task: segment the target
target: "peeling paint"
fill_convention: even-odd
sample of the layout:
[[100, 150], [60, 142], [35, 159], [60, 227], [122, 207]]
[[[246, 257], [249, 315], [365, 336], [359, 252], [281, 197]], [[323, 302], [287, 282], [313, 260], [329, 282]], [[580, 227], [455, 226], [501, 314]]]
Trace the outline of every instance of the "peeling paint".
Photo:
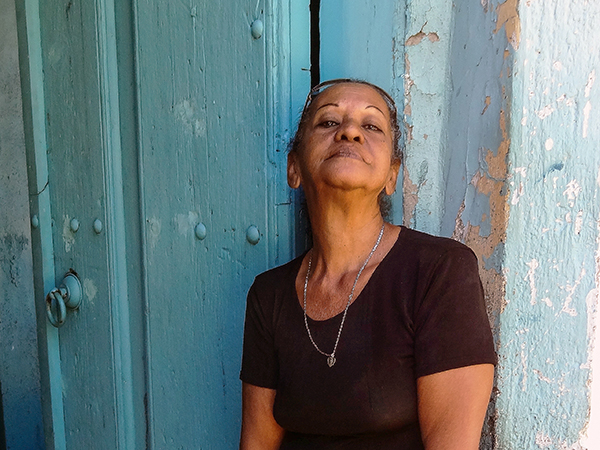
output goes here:
[[565, 313], [572, 317], [574, 317], [578, 315], [577, 311], [572, 307], [573, 297], [575, 292], [577, 288], [581, 283], [582, 280], [586, 273], [585, 269], [582, 268], [579, 276], [572, 286], [570, 283], [565, 286], [565, 290], [568, 294], [564, 301], [563, 306], [560, 312]]
[[506, 0], [505, 2], [497, 6], [497, 13], [498, 17], [495, 32], [496, 34], [504, 25], [507, 40], [515, 50], [519, 48], [520, 41], [521, 27], [517, 6], [518, 6], [518, 0]]
[[420, 32], [416, 34], [409, 37], [406, 41], [405, 46], [412, 46], [417, 45], [425, 38], [429, 39], [430, 42], [438, 42], [440, 39], [437, 33], [433, 32], [425, 33], [421, 30]]
[[199, 221], [199, 214], [194, 211], [189, 211], [188, 214], [177, 214], [173, 220], [175, 224], [176, 228], [180, 235], [187, 236], [185, 235], [190, 235], [191, 232], [198, 223]]
[[531, 295], [530, 301], [531, 305], [537, 305], [537, 290], [535, 284], [535, 270], [539, 267], [539, 263], [536, 259], [532, 259], [531, 261], [525, 264], [529, 267], [529, 271], [527, 273], [526, 280], [529, 280]]
[[75, 243], [75, 236], [70, 226], [71, 217], [64, 215], [63, 220], [62, 235], [64, 248], [66, 253], [69, 253]]
[[480, 256], [480, 274], [486, 295], [486, 301], [490, 315], [495, 311], [501, 313], [506, 305], [504, 294], [505, 284], [505, 278], [496, 268], [487, 269], [484, 264], [484, 260], [491, 258], [498, 247], [505, 241], [508, 211], [507, 191], [504, 189], [508, 170], [506, 160], [510, 145], [510, 141], [507, 130], [505, 113], [501, 109], [500, 114], [499, 125], [502, 135], [502, 140], [496, 154], [488, 149], [485, 158], [487, 171], [481, 171], [471, 180], [471, 184], [476, 188], [478, 192], [488, 197], [490, 210], [488, 216], [491, 223], [491, 233], [482, 237], [480, 225], [473, 226], [470, 222], [466, 225], [467, 230], [464, 242]]
[[591, 90], [595, 82], [596, 74], [595, 68], [589, 75], [588, 78], [585, 88], [584, 94], [586, 99], [590, 97]]
[[147, 219], [147, 232], [148, 242], [151, 249], [155, 248], [161, 233], [161, 223], [159, 219], [153, 217]]
[[418, 185], [414, 184], [411, 180], [406, 165], [403, 165], [403, 224], [407, 226], [410, 225], [411, 220], [414, 214], [415, 209], [418, 202]]
[[185, 127], [192, 135], [199, 137], [206, 137], [206, 123], [205, 118], [198, 115], [195, 105], [189, 100], [186, 99], [173, 106], [173, 112], [175, 116]]
[[83, 281], [83, 292], [84, 290], [85, 301], [91, 303], [89, 304], [93, 304], [98, 291], [96, 286], [92, 279], [86, 278]]
[[483, 110], [481, 114], [482, 115], [486, 112], [491, 103], [491, 98], [490, 96], [486, 96], [485, 101], [485, 105]]
[[591, 110], [592, 109], [591, 102], [588, 100], [585, 105], [584, 109], [583, 110], [583, 128], [582, 135], [583, 139], [588, 137], [589, 119]]

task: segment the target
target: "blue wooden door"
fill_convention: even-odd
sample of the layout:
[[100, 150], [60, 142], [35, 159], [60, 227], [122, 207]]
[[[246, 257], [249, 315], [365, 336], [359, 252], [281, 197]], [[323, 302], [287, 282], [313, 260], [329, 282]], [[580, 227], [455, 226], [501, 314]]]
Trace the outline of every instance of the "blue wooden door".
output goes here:
[[[30, 63], [24, 73], [32, 215], [42, 379], [47, 447], [59, 449], [227, 449], [237, 447], [240, 409], [239, 369], [246, 292], [256, 274], [291, 257], [293, 205], [285, 183], [285, 146], [301, 96], [308, 88], [308, 6], [302, 2], [228, 1], [219, 2], [142, 0], [131, 2], [98, 0], [91, 2], [22, 2], [26, 25], [21, 31], [21, 49], [28, 53]], [[80, 308], [68, 312], [64, 325], [58, 329], [47, 323], [44, 297], [71, 270], [77, 273], [84, 293]]]

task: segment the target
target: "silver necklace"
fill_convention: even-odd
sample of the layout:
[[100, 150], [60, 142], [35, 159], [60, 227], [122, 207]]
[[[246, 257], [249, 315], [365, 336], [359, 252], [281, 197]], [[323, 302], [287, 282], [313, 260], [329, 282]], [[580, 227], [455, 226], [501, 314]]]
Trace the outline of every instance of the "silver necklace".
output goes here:
[[377, 240], [371, 251], [359, 271], [356, 277], [348, 298], [348, 299], [337, 335], [333, 350], [330, 354], [322, 351], [315, 342], [312, 336], [308, 323], [306, 309], [307, 311], [307, 287], [312, 265], [312, 252], [309, 258], [307, 271], [304, 284], [303, 297], [303, 308], [305, 325], [310, 341], [318, 352], [327, 357], [327, 363], [329, 367], [332, 367], [336, 361], [335, 355], [338, 345], [344, 324], [348, 310], [353, 298], [355, 288], [362, 272], [364, 270], [372, 256], [380, 244], [384, 232], [385, 222], [381, 229]]

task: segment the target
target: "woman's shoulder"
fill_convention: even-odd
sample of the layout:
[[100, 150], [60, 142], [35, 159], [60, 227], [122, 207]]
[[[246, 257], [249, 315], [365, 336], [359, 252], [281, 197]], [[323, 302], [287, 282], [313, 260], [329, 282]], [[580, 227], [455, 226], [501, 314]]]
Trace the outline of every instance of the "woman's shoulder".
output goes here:
[[427, 233], [402, 226], [396, 246], [401, 250], [399, 253], [405, 258], [408, 256], [424, 261], [429, 261], [434, 262], [445, 256], [469, 254], [471, 258], [475, 258], [474, 252], [466, 245], [451, 238], [431, 235]]
[[253, 285], [253, 289], [264, 290], [272, 290], [289, 286], [289, 283], [294, 283], [305, 253], [282, 265], [277, 266], [259, 274], [255, 278]]

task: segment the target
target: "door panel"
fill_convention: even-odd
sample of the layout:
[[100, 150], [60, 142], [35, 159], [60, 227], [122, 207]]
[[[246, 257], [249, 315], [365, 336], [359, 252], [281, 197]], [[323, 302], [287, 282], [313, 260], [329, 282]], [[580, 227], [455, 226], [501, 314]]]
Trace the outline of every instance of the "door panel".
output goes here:
[[[266, 159], [265, 60], [264, 40], [253, 39], [249, 28], [253, 20], [263, 18], [261, 12], [247, 2], [237, 4], [193, 2], [189, 4], [155, 1], [138, 5], [140, 132], [145, 257], [144, 262], [147, 291], [148, 363], [152, 441], [156, 448], [234, 448], [238, 439], [240, 394], [239, 369], [245, 299], [245, 293], [255, 275], [267, 267], [268, 213], [266, 175], [268, 163]], [[262, 232], [261, 240], [254, 246], [246, 240], [246, 229], [253, 224]], [[195, 228], [200, 222], [206, 227], [206, 237], [201, 241], [195, 234]]]
[[[40, 230], [33, 236], [41, 347], [44, 390], [53, 394], [45, 400], [46, 441], [48, 449], [174, 449], [227, 449], [237, 447], [241, 410], [239, 374], [246, 292], [256, 274], [291, 257], [294, 238], [292, 227], [294, 205], [285, 184], [285, 147], [294, 119], [289, 106], [302, 103], [295, 93], [308, 91], [307, 50], [309, 42], [291, 44], [295, 36], [306, 36], [307, 15], [298, 13], [302, 2], [243, 2], [161, 1], [157, 0], [42, 3], [24, 0], [25, 22], [21, 50], [30, 55], [30, 38], [42, 47], [29, 68], [32, 116], [46, 118], [29, 126], [33, 149], [27, 150], [35, 187], [31, 214], [40, 214]], [[80, 309], [70, 312], [62, 328], [48, 331], [44, 298], [70, 268], [78, 273], [84, 293]], [[251, 25], [257, 18], [265, 24], [264, 36], [252, 36]], [[206, 237], [195, 231], [200, 222], [205, 227]], [[44, 101], [35, 102], [34, 86]], [[50, 201], [35, 201], [49, 194]], [[102, 227], [93, 230], [96, 219]]]
[[[50, 1], [40, 4], [44, 64], [48, 167], [49, 173], [48, 186], [52, 207], [54, 258], [57, 286], [66, 271], [72, 268], [77, 271], [82, 282], [85, 298], [79, 310], [69, 314], [66, 322], [59, 332], [66, 443], [69, 448], [93, 448], [101, 440], [108, 448], [117, 446], [115, 366], [113, 338], [111, 328], [111, 303], [113, 299], [109, 270], [111, 264], [109, 235], [106, 231], [107, 219], [107, 186], [105, 179], [106, 152], [111, 150], [105, 143], [106, 134], [102, 127], [101, 82], [99, 78], [98, 39], [96, 9], [93, 3], [68, 3], [65, 8], [56, 8]], [[102, 233], [96, 234], [91, 227], [95, 219], [101, 220], [105, 227]], [[79, 228], [76, 232], [70, 227], [73, 219], [79, 222]]]

